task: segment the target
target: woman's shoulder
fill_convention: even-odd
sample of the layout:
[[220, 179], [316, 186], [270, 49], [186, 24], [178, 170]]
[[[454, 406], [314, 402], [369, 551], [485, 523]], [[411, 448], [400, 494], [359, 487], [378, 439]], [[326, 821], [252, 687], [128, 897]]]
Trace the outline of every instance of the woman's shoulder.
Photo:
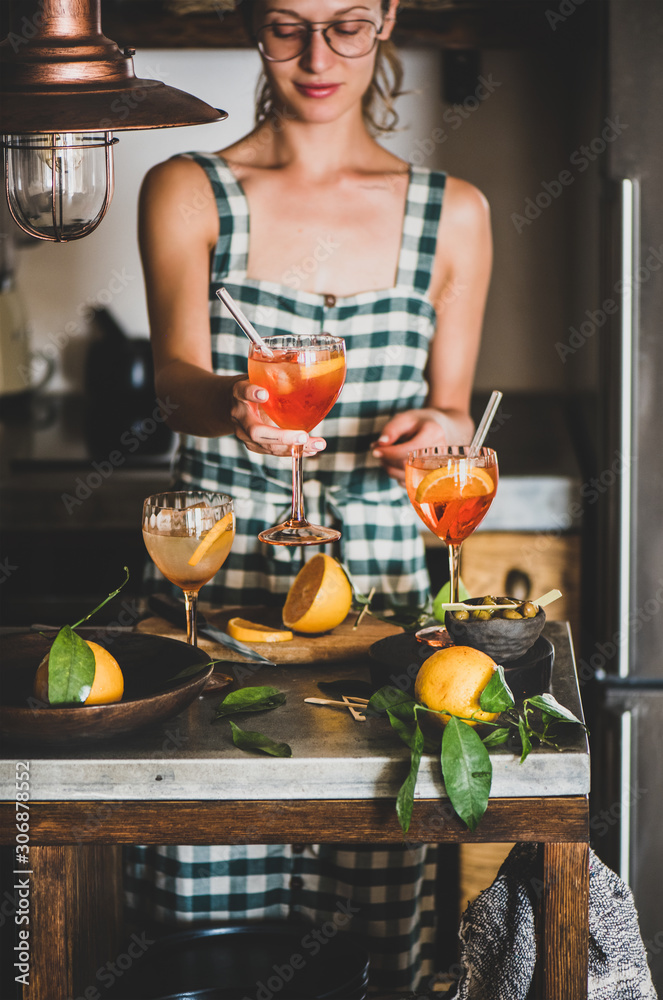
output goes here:
[[443, 219], [446, 224], [461, 227], [475, 226], [484, 223], [489, 218], [490, 212], [488, 200], [482, 191], [472, 183], [460, 178], [445, 175], [445, 197]]

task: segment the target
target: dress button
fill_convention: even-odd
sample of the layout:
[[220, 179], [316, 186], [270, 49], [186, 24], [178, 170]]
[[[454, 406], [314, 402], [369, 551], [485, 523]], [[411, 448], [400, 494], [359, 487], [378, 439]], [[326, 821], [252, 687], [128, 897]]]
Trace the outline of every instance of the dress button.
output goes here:
[[324, 303], [327, 308], [333, 308], [336, 304], [336, 296], [331, 294], [326, 294], [324, 297]]
[[302, 877], [298, 876], [293, 876], [290, 881], [290, 888], [293, 890], [301, 890], [304, 885], [304, 881]]
[[292, 850], [293, 854], [301, 855], [305, 851], [305, 846], [302, 844], [292, 844]]

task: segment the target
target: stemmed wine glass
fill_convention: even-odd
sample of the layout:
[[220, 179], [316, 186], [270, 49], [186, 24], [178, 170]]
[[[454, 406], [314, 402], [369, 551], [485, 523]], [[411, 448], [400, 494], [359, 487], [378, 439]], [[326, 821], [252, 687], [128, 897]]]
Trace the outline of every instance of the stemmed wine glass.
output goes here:
[[[260, 344], [252, 342], [249, 349], [248, 369], [249, 381], [269, 391], [269, 399], [259, 404], [264, 411], [281, 429], [311, 431], [331, 410], [343, 387], [346, 371], [345, 344], [343, 339], [324, 334], [316, 335], [289, 335], [265, 337]], [[309, 523], [305, 516], [302, 486], [303, 445], [292, 445], [292, 515], [284, 522], [260, 533], [260, 540], [271, 544], [292, 545], [324, 544], [341, 538], [338, 530]]]
[[[462, 542], [472, 533], [484, 518], [495, 496], [498, 480], [498, 466], [496, 453], [492, 448], [483, 447], [470, 457], [471, 446], [455, 446], [450, 448], [430, 447], [409, 452], [405, 468], [407, 493], [415, 511], [427, 527], [448, 546], [450, 567], [450, 603], [458, 602], [460, 554]], [[440, 629], [435, 627], [417, 632], [417, 637], [433, 644]]]
[[184, 591], [187, 625], [187, 643], [197, 646], [196, 615], [198, 592], [220, 568], [229, 554], [234, 539], [235, 527], [232, 498], [228, 495], [201, 491], [174, 491], [149, 496], [144, 500], [142, 525], [143, 537], [148, 553], [160, 571], [170, 581]]

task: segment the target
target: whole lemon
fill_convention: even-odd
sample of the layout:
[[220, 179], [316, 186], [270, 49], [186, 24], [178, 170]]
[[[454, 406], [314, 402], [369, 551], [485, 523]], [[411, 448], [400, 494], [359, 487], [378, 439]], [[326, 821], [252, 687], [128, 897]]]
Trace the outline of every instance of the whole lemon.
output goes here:
[[[95, 674], [93, 684], [89, 694], [84, 704], [89, 705], [107, 704], [121, 701], [124, 691], [124, 680], [122, 672], [116, 659], [102, 646], [92, 641], [85, 640], [95, 656]], [[37, 699], [48, 704], [48, 671], [49, 653], [42, 660], [37, 670], [32, 691]]]
[[[486, 654], [473, 648], [464, 646], [452, 646], [437, 651], [422, 663], [415, 681], [415, 696], [418, 701], [435, 710], [447, 709], [450, 713], [466, 718], [475, 716], [475, 720], [467, 723], [472, 726], [495, 720], [499, 714], [482, 711], [479, 701], [480, 696], [496, 669], [496, 663]], [[425, 713], [426, 718], [443, 726], [448, 722], [448, 716]]]
[[288, 592], [282, 615], [283, 624], [289, 629], [306, 634], [326, 632], [336, 627], [344, 621], [350, 611], [352, 600], [352, 589], [345, 573], [338, 562], [327, 554], [315, 554], [300, 570]]

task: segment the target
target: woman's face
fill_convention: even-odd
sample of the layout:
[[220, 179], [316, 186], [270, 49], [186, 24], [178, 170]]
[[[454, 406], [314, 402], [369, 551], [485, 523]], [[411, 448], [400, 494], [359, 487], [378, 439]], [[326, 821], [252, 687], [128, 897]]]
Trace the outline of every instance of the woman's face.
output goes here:
[[[300, 55], [283, 62], [273, 62], [263, 58], [263, 65], [277, 103], [284, 106], [300, 121], [321, 123], [333, 121], [347, 113], [361, 113], [361, 99], [372, 81], [377, 45], [365, 55], [350, 58], [339, 55], [330, 48], [320, 31], [309, 34], [309, 43]], [[330, 22], [354, 20], [370, 21], [379, 29], [385, 18], [379, 0], [361, 0], [355, 5], [352, 0], [260, 0], [255, 9], [254, 31], [271, 24], [280, 36], [294, 29], [278, 26], [315, 24], [323, 29]], [[394, 21], [387, 19], [378, 38], [385, 39], [390, 35]], [[396, 0], [391, 3], [395, 10]]]

